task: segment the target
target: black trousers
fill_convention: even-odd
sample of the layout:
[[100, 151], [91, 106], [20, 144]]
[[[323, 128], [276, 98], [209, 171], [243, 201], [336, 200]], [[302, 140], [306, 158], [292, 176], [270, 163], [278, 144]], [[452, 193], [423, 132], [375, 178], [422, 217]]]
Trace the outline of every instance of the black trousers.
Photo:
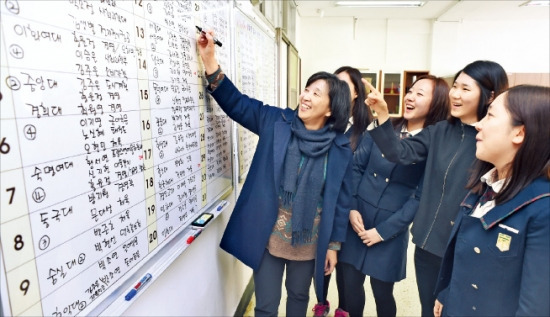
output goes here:
[[314, 268], [314, 260], [304, 261], [293, 261], [272, 256], [266, 248], [261, 262], [259, 268], [253, 272], [255, 287], [255, 295], [256, 299], [255, 316], [278, 316], [278, 309], [281, 297], [282, 281], [283, 274], [286, 266], [286, 274], [285, 285], [287, 292], [286, 316], [306, 316], [309, 299], [309, 292], [313, 276]]
[[415, 248], [414, 259], [417, 285], [421, 304], [421, 315], [424, 317], [433, 316], [433, 309], [436, 297], [434, 293], [442, 260], [442, 258], [418, 247]]
[[[364, 284], [366, 276], [349, 264], [340, 262], [338, 269], [340, 273], [336, 275], [336, 280], [339, 292], [339, 307], [348, 312], [351, 317], [359, 317], [363, 316], [365, 304], [365, 293]], [[393, 294], [394, 282], [386, 282], [370, 277], [370, 282], [376, 305], [377, 314], [379, 317], [386, 316], [396, 316], [396, 304]]]

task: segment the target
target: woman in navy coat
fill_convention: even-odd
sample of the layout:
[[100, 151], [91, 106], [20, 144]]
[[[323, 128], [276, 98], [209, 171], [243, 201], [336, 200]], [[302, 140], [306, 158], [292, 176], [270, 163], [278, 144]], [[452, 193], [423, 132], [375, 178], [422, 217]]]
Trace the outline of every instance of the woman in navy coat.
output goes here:
[[[425, 163], [407, 165], [399, 165], [386, 160], [378, 147], [367, 133], [354, 154], [353, 183], [354, 196], [350, 216], [351, 225], [348, 229], [346, 240], [339, 254], [339, 269], [341, 268], [343, 278], [337, 282], [343, 290], [344, 301], [339, 305], [352, 316], [362, 316], [365, 303], [364, 279], [366, 275], [370, 275], [370, 283], [375, 298], [378, 316], [396, 316], [396, 305], [393, 295], [394, 282], [405, 278], [407, 248], [408, 244], [408, 228], [418, 208], [419, 202], [415, 194], [424, 171]], [[447, 118], [449, 106], [449, 85], [441, 78], [428, 75], [419, 77], [412, 85], [404, 99], [404, 118], [393, 121], [395, 133], [399, 135], [408, 136], [418, 133], [425, 127]]]
[[306, 315], [312, 276], [314, 278], [317, 297], [322, 298], [323, 276], [332, 272], [336, 263], [336, 252], [345, 238], [351, 197], [351, 180], [352, 154], [348, 139], [343, 133], [346, 127], [349, 115], [350, 95], [348, 85], [332, 74], [324, 72], [316, 73], [308, 80], [297, 110], [285, 109], [269, 106], [240, 93], [223, 73], [216, 60], [212, 32], [201, 32], [197, 45], [204, 65], [211, 94], [220, 106], [231, 118], [260, 136], [247, 178], [223, 236], [220, 246], [254, 270], [256, 303], [255, 314], [276, 316], [281, 295], [281, 286], [283, 273], [286, 267], [287, 316]]
[[550, 142], [550, 130], [547, 125], [550, 120], [550, 87], [517, 86], [498, 96], [491, 105], [487, 114], [476, 126], [476, 153], [477, 161], [468, 184], [470, 191], [462, 203], [444, 256], [436, 290], [437, 298], [434, 308], [434, 316], [550, 316]]

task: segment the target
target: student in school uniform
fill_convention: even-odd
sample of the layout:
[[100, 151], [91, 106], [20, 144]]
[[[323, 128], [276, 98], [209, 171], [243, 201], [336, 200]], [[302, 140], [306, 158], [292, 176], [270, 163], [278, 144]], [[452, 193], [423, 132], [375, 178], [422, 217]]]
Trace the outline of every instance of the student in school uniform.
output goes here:
[[366, 98], [366, 88], [362, 81], [362, 77], [360, 72], [358, 69], [348, 66], [341, 66], [333, 73], [341, 80], [345, 81], [348, 85], [350, 91], [351, 103], [351, 109], [348, 123], [345, 134], [349, 137], [352, 151], [356, 150], [366, 132], [366, 127], [372, 122], [372, 112], [365, 106], [364, 101]]
[[346, 234], [351, 195], [352, 152], [349, 145], [349, 140], [344, 134], [349, 115], [350, 95], [348, 86], [331, 73], [318, 72], [308, 79], [297, 109], [283, 109], [266, 105], [241, 93], [223, 73], [216, 60], [213, 38], [213, 32], [201, 32], [197, 45], [205, 68], [209, 92], [228, 116], [246, 128], [260, 136], [249, 173], [221, 241], [220, 247], [225, 250], [253, 269], [256, 303], [255, 316], [277, 316], [281, 295], [281, 287], [283, 274], [286, 268], [286, 316], [306, 316], [309, 299], [309, 291], [313, 276], [317, 298], [322, 298], [324, 274], [333, 272], [337, 259], [336, 253]]
[[476, 155], [478, 159], [467, 186], [470, 191], [461, 204], [461, 209], [456, 219], [444, 257], [436, 292], [438, 293], [434, 308], [434, 316], [550, 316], [550, 130], [547, 125], [550, 120], [550, 87], [524, 85], [513, 87], [497, 97], [491, 105], [487, 114], [476, 126]]
[[[364, 282], [367, 274], [370, 278], [370, 283], [374, 297], [378, 316], [395, 316], [397, 311], [393, 290], [395, 282], [406, 278], [406, 261], [409, 239], [408, 229], [418, 208], [419, 201], [415, 194], [418, 190], [418, 185], [424, 172], [424, 162], [410, 165], [400, 165], [387, 161], [368, 133], [354, 154], [353, 183], [354, 196], [346, 240], [339, 254], [338, 269], [342, 278], [336, 282], [342, 285], [344, 301], [339, 306], [353, 317], [363, 316], [365, 301]], [[449, 106], [449, 86], [442, 78], [428, 75], [420, 77], [414, 82], [404, 98], [404, 117], [392, 121], [394, 133], [402, 138], [414, 136], [426, 127], [447, 118]]]
[[388, 160], [403, 165], [426, 162], [420, 204], [411, 228], [412, 242], [416, 245], [414, 258], [416, 278], [422, 310], [422, 316], [433, 316], [434, 291], [443, 254], [462, 200], [467, 193], [466, 186], [469, 170], [475, 158], [475, 123], [485, 116], [490, 102], [508, 87], [507, 74], [499, 64], [491, 61], [476, 61], [469, 64], [457, 73], [449, 93], [451, 105], [449, 119], [428, 127], [413, 137], [400, 140], [395, 135], [390, 123], [387, 105], [378, 91], [369, 93], [366, 103], [378, 114], [378, 119], [373, 122], [375, 128], [369, 131], [374, 141]]
[[[364, 101], [366, 98], [366, 90], [362, 80], [361, 72], [357, 69], [349, 66], [341, 66], [334, 72], [340, 80], [345, 81], [349, 86], [351, 101], [351, 115], [346, 130], [345, 135], [349, 137], [351, 149], [355, 152], [363, 137], [366, 133], [366, 127], [372, 120], [372, 115], [369, 109], [365, 106]], [[329, 286], [330, 282], [331, 274], [325, 274], [323, 294], [322, 300], [317, 303], [313, 308], [314, 316], [327, 316], [330, 310], [330, 304], [327, 299]], [[342, 317], [342, 310], [337, 308], [334, 314], [336, 317]], [[338, 269], [339, 264], [337, 262], [335, 270], [336, 275], [339, 276], [340, 273]], [[343, 301], [342, 300], [339, 290], [339, 301]], [[340, 289], [340, 284], [337, 288]]]

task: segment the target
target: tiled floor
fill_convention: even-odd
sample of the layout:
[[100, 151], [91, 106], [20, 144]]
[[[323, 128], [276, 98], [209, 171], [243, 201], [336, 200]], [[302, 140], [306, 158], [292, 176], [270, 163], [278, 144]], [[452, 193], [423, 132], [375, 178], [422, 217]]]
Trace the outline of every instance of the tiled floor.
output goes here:
[[[410, 243], [408, 249], [407, 278], [395, 284], [394, 291], [394, 295], [397, 305], [397, 316], [404, 316], [411, 317], [420, 315], [420, 304], [415, 279], [413, 258], [414, 250], [414, 245]], [[369, 282], [368, 277], [365, 282], [366, 300], [364, 316], [376, 316], [376, 310]], [[338, 302], [338, 296], [334, 273], [329, 288], [328, 300], [331, 304], [331, 310], [328, 316], [333, 316]], [[310, 290], [310, 302], [307, 316], [313, 316], [312, 310], [316, 301], [313, 286]], [[279, 310], [279, 316], [285, 316], [285, 312], [286, 294], [283, 286], [283, 293]], [[253, 295], [251, 301], [246, 310], [245, 316], [254, 316], [254, 311], [255, 299]]]

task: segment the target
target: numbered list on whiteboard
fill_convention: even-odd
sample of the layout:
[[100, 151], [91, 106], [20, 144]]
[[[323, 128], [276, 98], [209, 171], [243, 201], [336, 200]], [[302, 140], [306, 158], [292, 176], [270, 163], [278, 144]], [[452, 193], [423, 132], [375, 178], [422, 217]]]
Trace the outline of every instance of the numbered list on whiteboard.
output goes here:
[[[0, 137], [1, 193], [2, 305], [5, 313], [13, 315], [39, 315], [72, 316], [96, 304], [171, 239], [189, 225], [193, 218], [213, 200], [232, 186], [231, 121], [206, 93], [204, 73], [196, 51], [196, 25], [214, 29], [220, 39], [229, 38], [229, 3], [225, 1], [68, 1], [4, 1], [1, 5], [1, 133]], [[217, 51], [220, 64], [229, 66], [229, 40]]]

